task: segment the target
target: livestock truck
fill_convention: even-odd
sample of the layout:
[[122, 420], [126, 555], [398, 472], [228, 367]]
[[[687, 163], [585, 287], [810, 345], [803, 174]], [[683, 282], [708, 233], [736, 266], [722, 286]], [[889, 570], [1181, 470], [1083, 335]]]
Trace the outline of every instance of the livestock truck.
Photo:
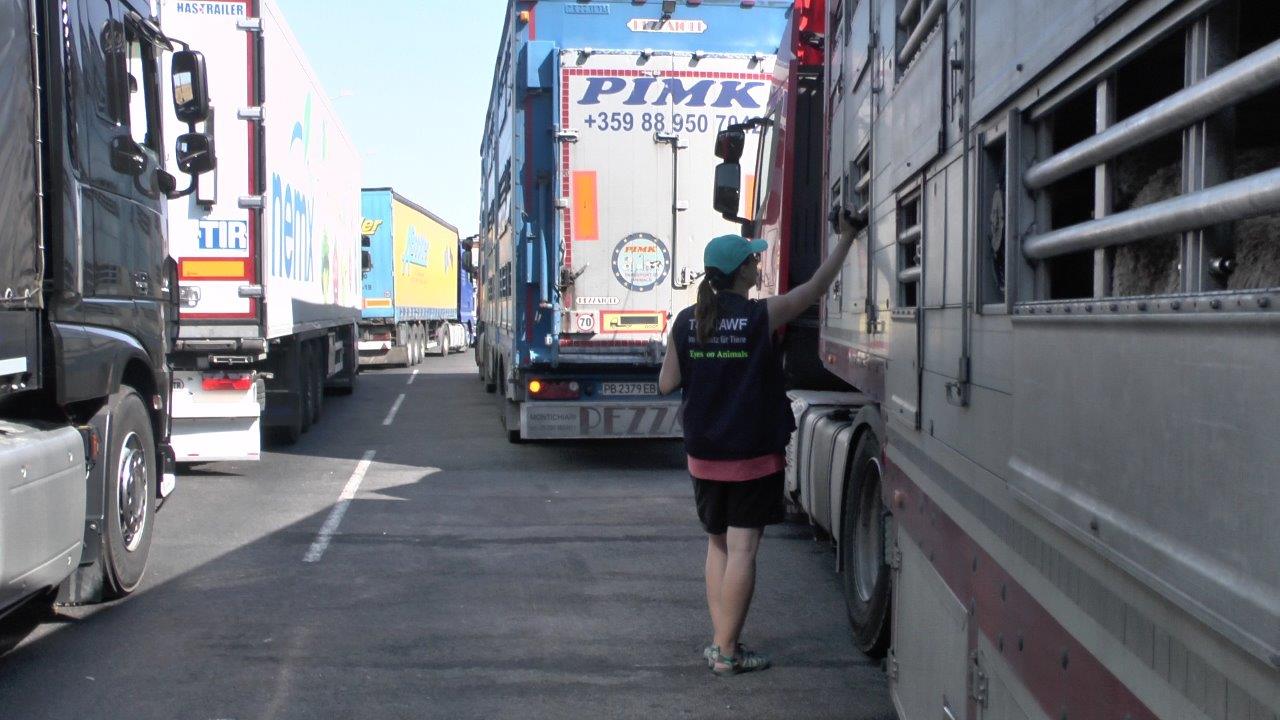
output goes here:
[[259, 459], [264, 428], [285, 444], [293, 442], [321, 417], [325, 390], [350, 394], [357, 380], [357, 328], [361, 304], [360, 203], [360, 158], [277, 5], [271, 0], [161, 0], [167, 28], [200, 39], [209, 61], [214, 130], [221, 160], [217, 172], [202, 179], [194, 196], [170, 203], [171, 251], [178, 263], [181, 298], [180, 332], [174, 348], [173, 443], [179, 462]]
[[[1267, 421], [1280, 413], [1274, 378], [1280, 359], [1280, 153], [1273, 122], [1280, 105], [1280, 16], [1261, 0], [1167, 0], [1076, 3], [847, 0], [826, 3], [821, 142], [782, 139], [771, 146], [792, 158], [775, 164], [764, 193], [816, 162], [824, 164], [822, 208], [839, 227], [861, 227], [838, 285], [823, 301], [819, 358], [858, 392], [841, 396], [792, 393], [799, 420], [789, 489], [818, 527], [835, 540], [854, 642], [884, 657], [894, 701], [901, 718], [1277, 718], [1280, 714], [1280, 481], [1280, 449]], [[743, 185], [730, 152], [717, 191], [728, 198]], [[795, 127], [796, 117], [775, 116], [765, 127]], [[721, 145], [728, 148], [747, 138], [735, 127]]]
[[737, 228], [710, 209], [715, 133], [762, 111], [789, 3], [771, 0], [749, 3], [709, 0], [699, 3], [542, 0], [510, 2], [496, 65], [481, 152], [480, 289], [477, 361], [487, 389], [498, 392], [500, 415], [509, 439], [680, 437], [678, 401], [657, 394], [657, 377], [672, 316], [695, 300], [706, 242]]
[[370, 188], [362, 191], [362, 241], [370, 260], [363, 274], [363, 306], [358, 346], [360, 365], [419, 365], [429, 352], [447, 356], [450, 352], [463, 350], [471, 343], [467, 327], [463, 322], [464, 261], [457, 228], [390, 188]]
[[[203, 58], [160, 30], [148, 4], [131, 0], [68, 0], [60, 2], [0, 1], [0, 214], [0, 426], [0, 619], [0, 645], [11, 644], [12, 614], [47, 607], [55, 594], [70, 604], [122, 597], [137, 588], [145, 571], [158, 506], [175, 488], [174, 455], [169, 443], [170, 374], [165, 357], [176, 321], [174, 269], [166, 253], [165, 198], [184, 195], [167, 165], [194, 176], [215, 166], [210, 137], [195, 129], [208, 115]], [[178, 98], [172, 112], [184, 125], [165, 140], [162, 86], [172, 78]], [[169, 164], [166, 142], [178, 148]]]

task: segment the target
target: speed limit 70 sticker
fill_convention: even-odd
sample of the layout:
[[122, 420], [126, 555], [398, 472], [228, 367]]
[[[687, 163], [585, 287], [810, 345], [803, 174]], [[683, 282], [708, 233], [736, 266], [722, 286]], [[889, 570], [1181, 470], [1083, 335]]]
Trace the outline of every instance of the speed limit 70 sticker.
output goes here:
[[597, 326], [596, 314], [592, 312], [581, 312], [572, 314], [571, 323], [573, 332], [588, 333], [595, 333]]

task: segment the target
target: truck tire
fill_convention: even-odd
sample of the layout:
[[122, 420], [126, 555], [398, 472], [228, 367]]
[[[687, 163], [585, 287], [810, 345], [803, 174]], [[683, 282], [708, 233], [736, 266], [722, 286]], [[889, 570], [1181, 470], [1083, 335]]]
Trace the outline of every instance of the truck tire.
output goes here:
[[416, 348], [412, 326], [406, 324], [398, 327], [396, 336], [400, 345], [404, 347], [406, 353], [405, 368], [413, 367], [416, 363]]
[[884, 533], [887, 511], [881, 501], [881, 487], [880, 444], [873, 431], [867, 428], [857, 444], [847, 477], [841, 519], [840, 548], [843, 571], [842, 584], [854, 645], [871, 657], [883, 657], [888, 648], [890, 635], [891, 578], [884, 551]]
[[440, 338], [439, 344], [440, 348], [439, 353], [440, 357], [448, 357], [451, 351], [450, 337], [451, 333], [449, 327], [444, 325], [439, 332]]
[[297, 370], [297, 385], [302, 399], [301, 432], [305, 433], [310, 429], [315, 412], [315, 397], [314, 366], [308, 354], [306, 344], [298, 343], [297, 348], [296, 366]]
[[485, 370], [483, 374], [484, 388], [487, 393], [495, 393], [497, 388], [497, 382], [496, 378], [495, 365], [492, 361], [487, 359], [484, 366]]
[[505, 432], [508, 442], [514, 444], [520, 444], [522, 440], [519, 427], [511, 428], [508, 424], [507, 419], [508, 409], [512, 401], [507, 398], [506, 393], [505, 371], [499, 367], [499, 375], [497, 379], [498, 387], [497, 395], [499, 404], [500, 421]]
[[356, 387], [359, 374], [358, 330], [353, 327], [347, 330], [343, 339], [343, 364], [344, 368], [341, 374], [335, 376], [334, 380], [335, 384], [328, 388], [333, 394], [346, 396], [354, 393]]
[[318, 341], [312, 344], [310, 350], [307, 354], [312, 367], [313, 393], [313, 412], [311, 418], [312, 425], [319, 423], [323, 411], [325, 372], [325, 361], [321, 351], [323, 343]]
[[105, 505], [102, 557], [105, 573], [104, 599], [116, 599], [126, 596], [139, 586], [145, 571], [151, 545], [157, 487], [156, 451], [151, 419], [141, 398], [133, 388], [124, 387], [112, 397], [104, 457]]

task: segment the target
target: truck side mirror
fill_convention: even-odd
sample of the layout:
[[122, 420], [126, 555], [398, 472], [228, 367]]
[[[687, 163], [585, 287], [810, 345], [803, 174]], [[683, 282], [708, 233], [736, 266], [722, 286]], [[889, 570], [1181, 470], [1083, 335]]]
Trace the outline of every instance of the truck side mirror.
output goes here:
[[201, 52], [189, 50], [183, 50], [173, 53], [171, 64], [174, 109], [177, 119], [189, 125], [204, 121], [208, 118], [210, 107], [205, 58]]
[[736, 220], [740, 206], [741, 168], [737, 162], [725, 162], [716, 166], [714, 177], [713, 208], [728, 220]]
[[729, 163], [737, 163], [743, 153], [745, 146], [745, 131], [737, 126], [718, 132], [715, 147], [715, 156]]
[[197, 176], [213, 170], [216, 166], [216, 160], [213, 137], [207, 133], [190, 132], [179, 136], [176, 143], [176, 162], [179, 169], [188, 175]]

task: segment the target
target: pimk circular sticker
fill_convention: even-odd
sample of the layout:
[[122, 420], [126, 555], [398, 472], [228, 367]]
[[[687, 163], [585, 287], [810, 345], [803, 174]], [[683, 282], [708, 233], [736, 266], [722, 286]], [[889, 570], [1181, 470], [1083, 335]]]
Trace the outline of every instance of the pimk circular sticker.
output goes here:
[[632, 291], [644, 292], [651, 291], [666, 279], [671, 265], [670, 253], [662, 241], [650, 234], [641, 232], [632, 234], [624, 238], [615, 248], [612, 255], [612, 266], [615, 277], [623, 286]]

